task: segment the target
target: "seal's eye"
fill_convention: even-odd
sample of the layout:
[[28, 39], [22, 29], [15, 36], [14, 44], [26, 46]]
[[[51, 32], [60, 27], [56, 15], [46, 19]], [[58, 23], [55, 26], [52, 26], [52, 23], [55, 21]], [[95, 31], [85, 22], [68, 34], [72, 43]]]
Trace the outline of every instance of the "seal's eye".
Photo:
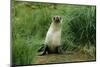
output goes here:
[[55, 17], [53, 17], [53, 20], [55, 20]]

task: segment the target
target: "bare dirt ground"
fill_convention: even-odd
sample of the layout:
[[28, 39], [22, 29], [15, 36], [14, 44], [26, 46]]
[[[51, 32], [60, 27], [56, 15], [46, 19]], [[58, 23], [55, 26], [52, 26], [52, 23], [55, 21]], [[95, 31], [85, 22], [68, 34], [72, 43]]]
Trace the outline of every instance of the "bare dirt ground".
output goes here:
[[80, 52], [74, 53], [76, 52], [72, 53], [60, 54], [50, 54], [42, 56], [38, 56], [37, 55], [35, 64], [45, 64], [56, 63], [60, 63], [67, 62], [65, 63], [69, 62], [73, 62], [86, 61], [94, 61], [96, 59], [92, 57], [87, 54]]

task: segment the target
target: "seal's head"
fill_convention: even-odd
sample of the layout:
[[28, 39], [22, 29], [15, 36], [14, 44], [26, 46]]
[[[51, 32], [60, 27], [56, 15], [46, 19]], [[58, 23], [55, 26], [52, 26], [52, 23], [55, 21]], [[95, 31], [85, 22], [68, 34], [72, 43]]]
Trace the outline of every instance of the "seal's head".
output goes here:
[[53, 20], [55, 23], [60, 23], [61, 21], [61, 17], [59, 16], [55, 16], [54, 15]]

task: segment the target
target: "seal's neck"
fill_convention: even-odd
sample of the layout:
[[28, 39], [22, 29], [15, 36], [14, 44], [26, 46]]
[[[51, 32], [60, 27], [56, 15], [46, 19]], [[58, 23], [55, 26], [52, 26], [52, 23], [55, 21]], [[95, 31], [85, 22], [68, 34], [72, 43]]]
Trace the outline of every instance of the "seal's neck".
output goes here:
[[61, 26], [61, 24], [59, 23], [52, 22], [51, 27], [54, 31], [60, 30]]

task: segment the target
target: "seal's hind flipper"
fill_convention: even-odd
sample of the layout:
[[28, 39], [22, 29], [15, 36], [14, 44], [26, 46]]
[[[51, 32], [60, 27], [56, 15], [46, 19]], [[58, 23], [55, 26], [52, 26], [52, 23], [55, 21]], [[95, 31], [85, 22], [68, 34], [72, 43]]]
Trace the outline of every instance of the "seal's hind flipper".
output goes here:
[[44, 50], [44, 44], [42, 44], [42, 45], [38, 50], [38, 52], [40, 52]]
[[46, 55], [46, 54], [48, 51], [48, 46], [46, 45], [45, 44], [42, 54], [41, 54], [38, 56]]

